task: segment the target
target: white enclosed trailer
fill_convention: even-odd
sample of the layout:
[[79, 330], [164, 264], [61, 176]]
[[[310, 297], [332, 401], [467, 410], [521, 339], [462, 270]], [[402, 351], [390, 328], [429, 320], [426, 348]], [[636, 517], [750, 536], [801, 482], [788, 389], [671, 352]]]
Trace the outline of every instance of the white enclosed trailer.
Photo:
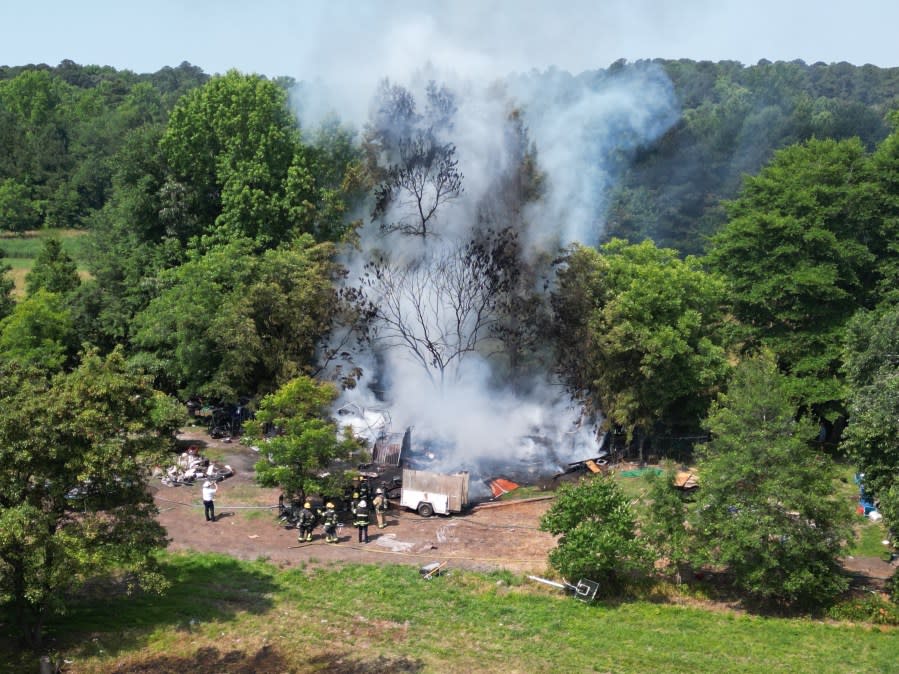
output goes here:
[[409, 469], [404, 469], [402, 476], [401, 506], [414, 510], [423, 517], [428, 517], [434, 514], [447, 514], [461, 511], [468, 504], [469, 474], [465, 472], [450, 475]]

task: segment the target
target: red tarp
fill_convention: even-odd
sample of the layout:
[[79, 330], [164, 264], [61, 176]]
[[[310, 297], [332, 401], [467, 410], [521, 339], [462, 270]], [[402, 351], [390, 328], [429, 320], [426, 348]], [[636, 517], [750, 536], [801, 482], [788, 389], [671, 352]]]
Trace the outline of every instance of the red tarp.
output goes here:
[[487, 483], [491, 490], [494, 498], [497, 498], [504, 494], [519, 488], [520, 485], [504, 478], [495, 478], [488, 481]]

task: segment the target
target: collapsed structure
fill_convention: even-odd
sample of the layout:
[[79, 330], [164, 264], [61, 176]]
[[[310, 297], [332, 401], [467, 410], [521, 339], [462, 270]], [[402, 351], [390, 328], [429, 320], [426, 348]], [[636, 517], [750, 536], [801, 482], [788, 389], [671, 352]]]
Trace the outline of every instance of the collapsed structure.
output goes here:
[[229, 464], [219, 466], [202, 455], [196, 445], [191, 445], [187, 450], [179, 455], [175, 463], [164, 470], [160, 477], [163, 484], [169, 486], [191, 485], [198, 481], [210, 480], [215, 482], [219, 482], [233, 475], [234, 471]]

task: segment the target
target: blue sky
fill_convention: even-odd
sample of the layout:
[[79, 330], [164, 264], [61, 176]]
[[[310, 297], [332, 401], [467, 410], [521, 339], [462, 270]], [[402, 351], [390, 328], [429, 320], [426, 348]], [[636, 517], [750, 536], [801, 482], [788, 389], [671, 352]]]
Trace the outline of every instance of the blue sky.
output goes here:
[[750, 65], [762, 58], [899, 66], [896, 28], [899, 24], [899, 3], [894, 0], [819, 1], [797, 0], [682, 0], [678, 3], [659, 0], [496, 0], [379, 0], [351, 2], [347, 0], [265, 0], [237, 2], [233, 0], [160, 0], [148, 3], [103, 0], [24, 2], [5, 1], [0, 14], [0, 65], [55, 64], [64, 59], [148, 73], [186, 60], [212, 74], [233, 68], [272, 76], [287, 75], [301, 79], [338, 77], [351, 71], [361, 76], [383, 76], [426, 61], [464, 73], [499, 74], [556, 66], [574, 73], [607, 65], [619, 58], [680, 58], [739, 61]]

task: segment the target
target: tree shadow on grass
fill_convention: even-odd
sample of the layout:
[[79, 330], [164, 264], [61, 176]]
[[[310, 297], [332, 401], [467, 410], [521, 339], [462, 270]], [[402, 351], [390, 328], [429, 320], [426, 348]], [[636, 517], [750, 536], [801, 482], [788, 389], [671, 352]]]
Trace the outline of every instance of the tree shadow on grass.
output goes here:
[[387, 671], [393, 674], [416, 674], [424, 671], [424, 666], [421, 661], [403, 657], [389, 658], [382, 655], [375, 658], [363, 656], [356, 658], [344, 654], [331, 653], [311, 658], [306, 662], [312, 671], [330, 674], [380, 674]]
[[222, 554], [192, 554], [164, 555], [159, 563], [162, 573], [171, 586], [161, 594], [145, 593], [127, 594], [127, 579], [98, 581], [89, 585], [78, 597], [73, 598], [65, 615], [56, 617], [48, 623], [46, 645], [55, 650], [79, 649], [88, 656], [104, 652], [112, 656], [121, 651], [140, 648], [145, 637], [156, 628], [170, 626], [187, 633], [204, 622], [232, 620], [238, 613], [262, 614], [274, 605], [269, 596], [278, 589], [274, 576], [275, 570], [259, 563], [243, 562]]
[[278, 651], [270, 646], [264, 646], [256, 652], [251, 654], [238, 650], [222, 651], [212, 647], [199, 648], [192, 656], [179, 657], [175, 656], [158, 656], [135, 662], [110, 670], [110, 674], [268, 674], [298, 671]]
[[138, 661], [110, 670], [110, 674], [211, 674], [267, 674], [314, 671], [326, 674], [380, 674], [384, 672], [395, 674], [418, 674], [424, 670], [421, 662], [403, 657], [391, 658], [380, 656], [374, 658], [365, 656], [353, 657], [345, 654], [329, 653], [294, 663], [270, 646], [266, 645], [253, 654], [237, 650], [221, 651], [212, 647], [199, 648], [192, 656], [157, 656]]

